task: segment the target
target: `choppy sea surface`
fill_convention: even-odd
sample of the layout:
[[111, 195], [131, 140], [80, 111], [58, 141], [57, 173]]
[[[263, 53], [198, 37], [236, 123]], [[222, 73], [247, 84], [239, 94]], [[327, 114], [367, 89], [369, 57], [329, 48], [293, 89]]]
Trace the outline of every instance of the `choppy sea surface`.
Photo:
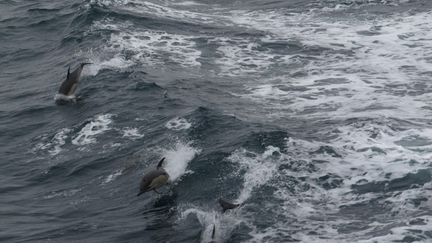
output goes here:
[[[213, 0], [67, 0], [1, 0], [0, 6], [0, 242], [209, 242], [214, 224], [216, 242], [432, 242], [432, 0]], [[57, 106], [53, 99], [69, 66], [73, 68], [83, 61], [92, 61], [84, 69], [75, 104]], [[170, 184], [157, 193], [151, 192], [136, 198], [141, 177], [149, 168], [153, 168], [161, 157], [167, 157], [165, 168], [170, 175]], [[223, 215], [217, 202], [221, 197], [244, 205]]]

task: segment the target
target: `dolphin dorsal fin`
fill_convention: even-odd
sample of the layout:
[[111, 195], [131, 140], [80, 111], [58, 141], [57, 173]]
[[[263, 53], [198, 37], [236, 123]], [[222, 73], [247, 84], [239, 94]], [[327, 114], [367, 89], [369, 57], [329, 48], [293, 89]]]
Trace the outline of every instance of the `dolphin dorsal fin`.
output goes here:
[[70, 75], [70, 65], [67, 72], [67, 79], [69, 79]]
[[157, 169], [160, 169], [161, 168], [163, 163], [165, 159], [165, 157], [163, 157], [159, 162], [157, 166]]
[[213, 224], [212, 237], [213, 240], [215, 237], [215, 226], [216, 228], [215, 224]]

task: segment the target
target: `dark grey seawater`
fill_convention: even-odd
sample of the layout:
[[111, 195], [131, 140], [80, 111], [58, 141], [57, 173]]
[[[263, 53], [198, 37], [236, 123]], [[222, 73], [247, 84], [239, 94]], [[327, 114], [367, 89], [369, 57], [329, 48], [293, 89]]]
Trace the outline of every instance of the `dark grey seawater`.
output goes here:
[[[432, 2], [428, 0], [238, 0], [154, 1], [132, 0], [0, 0], [0, 242], [210, 242], [212, 226], [216, 224], [216, 242], [432, 242]], [[95, 63], [86, 67], [78, 91], [78, 104], [56, 106], [53, 99], [69, 65], [73, 68], [84, 60]], [[171, 176], [171, 183], [158, 194], [151, 192], [136, 198], [141, 176], [163, 156], [168, 159], [165, 168]], [[245, 204], [241, 208], [222, 215], [216, 201], [220, 197]]]

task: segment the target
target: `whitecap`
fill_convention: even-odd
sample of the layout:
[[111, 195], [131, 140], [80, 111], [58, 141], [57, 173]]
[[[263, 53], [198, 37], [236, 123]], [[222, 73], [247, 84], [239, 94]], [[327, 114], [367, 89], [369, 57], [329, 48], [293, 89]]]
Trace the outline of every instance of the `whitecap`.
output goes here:
[[103, 181], [102, 184], [106, 184], [111, 182], [117, 178], [118, 176], [122, 175], [123, 171], [122, 170], [118, 170], [116, 171], [112, 174], [108, 175]]
[[171, 130], [175, 130], [177, 131], [182, 130], [186, 130], [190, 128], [191, 127], [191, 123], [188, 122], [185, 118], [177, 117], [168, 121], [165, 126], [169, 129]]
[[109, 114], [105, 114], [103, 115], [98, 115], [92, 120], [85, 125], [72, 140], [72, 144], [79, 146], [87, 145], [89, 144], [96, 143], [96, 136], [101, 134], [111, 129], [109, 125], [112, 123], [112, 119], [111, 119], [113, 115]]
[[124, 137], [129, 138], [135, 140], [133, 139], [138, 139], [144, 137], [144, 135], [139, 132], [138, 128], [135, 128], [127, 127], [122, 130], [123, 136]]
[[36, 145], [35, 150], [40, 150], [44, 151], [46, 150], [52, 156], [54, 156], [60, 153], [63, 149], [63, 147], [66, 143], [66, 139], [68, 138], [69, 134], [72, 130], [68, 128], [64, 128], [59, 130], [49, 142], [41, 142]]

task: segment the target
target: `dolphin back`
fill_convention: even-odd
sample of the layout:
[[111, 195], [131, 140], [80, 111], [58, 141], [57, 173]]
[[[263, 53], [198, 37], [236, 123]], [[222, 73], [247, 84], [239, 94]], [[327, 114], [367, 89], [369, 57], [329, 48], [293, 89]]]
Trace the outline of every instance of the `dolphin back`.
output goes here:
[[67, 76], [65, 82], [64, 80], [60, 87], [58, 93], [68, 96], [71, 95], [73, 95], [77, 87], [77, 83], [78, 83], [84, 66], [92, 63], [81, 63], [71, 74], [70, 70], [70, 66], [67, 73]]
[[79, 64], [81, 65], [81, 68], [85, 66], [86, 65], [92, 64], [94, 63], [87, 62]]
[[219, 200], [219, 204], [220, 204], [223, 210], [223, 212], [227, 211], [227, 210], [236, 208], [240, 206], [240, 204], [237, 204], [231, 203], [221, 198]]

